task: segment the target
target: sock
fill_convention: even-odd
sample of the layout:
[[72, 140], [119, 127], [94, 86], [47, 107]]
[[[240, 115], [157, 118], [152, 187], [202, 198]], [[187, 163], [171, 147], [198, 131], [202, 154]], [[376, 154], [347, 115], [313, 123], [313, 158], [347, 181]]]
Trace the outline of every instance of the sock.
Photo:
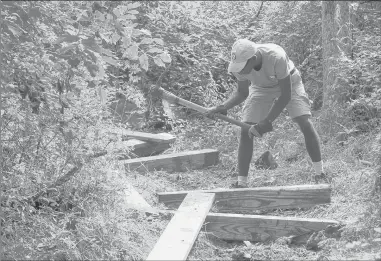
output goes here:
[[323, 162], [321, 161], [317, 162], [313, 162], [313, 167], [317, 175], [319, 175], [324, 172], [323, 166]]
[[238, 176], [238, 185], [247, 185], [247, 176]]

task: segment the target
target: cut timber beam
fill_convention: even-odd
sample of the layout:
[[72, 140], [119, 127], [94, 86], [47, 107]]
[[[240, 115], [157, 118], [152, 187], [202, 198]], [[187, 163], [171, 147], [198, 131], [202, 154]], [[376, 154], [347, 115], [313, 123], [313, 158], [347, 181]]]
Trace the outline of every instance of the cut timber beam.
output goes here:
[[295, 236], [294, 241], [297, 243], [305, 243], [309, 236], [314, 232], [323, 230], [332, 225], [339, 225], [339, 221], [310, 218], [281, 217], [275, 216], [249, 215], [233, 214], [209, 213], [205, 221], [203, 230], [221, 239], [228, 240], [250, 241], [261, 242], [270, 240], [274, 240], [280, 237]]
[[[322, 184], [318, 185], [303, 185], [253, 188], [231, 189], [200, 190], [196, 192], [212, 193], [216, 194], [215, 200], [216, 206], [220, 212], [226, 212], [235, 213], [239, 211], [242, 212], [248, 212], [256, 210], [284, 209], [301, 208], [309, 207], [320, 204], [330, 203], [331, 186], [327, 184]], [[178, 191], [176, 192], [165, 192], [157, 193], [159, 198], [159, 202], [164, 204], [168, 207], [174, 209], [178, 207], [189, 191]]]
[[146, 260], [186, 260], [204, 222], [205, 218], [209, 211], [214, 201], [214, 194], [210, 193], [189, 193], [184, 200], [169, 223]]
[[156, 213], [157, 211], [152, 207], [149, 204], [136, 190], [131, 184], [127, 182], [127, 190], [124, 191], [124, 202], [128, 209], [129, 208], [135, 209], [137, 210], [144, 211], [152, 213]]
[[161, 142], [170, 143], [174, 141], [175, 141], [176, 138], [172, 135], [167, 133], [160, 133], [154, 134], [142, 132], [134, 131], [124, 130], [123, 129], [122, 134], [123, 139], [127, 139], [132, 138], [144, 141], [155, 142], [159, 143]]
[[123, 146], [126, 147], [130, 147], [130, 157], [144, 157], [149, 156], [156, 155], [170, 148], [170, 143], [172, 142], [163, 142], [159, 143], [153, 142], [148, 142], [142, 141], [135, 139], [129, 139], [131, 140], [123, 141]]
[[[131, 171], [151, 171], [155, 170], [178, 171], [185, 171], [188, 169], [197, 169], [217, 164], [218, 162], [218, 151], [213, 149], [203, 149], [205, 150], [183, 152], [170, 154], [153, 156], [134, 159], [125, 160], [124, 162], [126, 170]], [[185, 198], [185, 194], [183, 198]], [[180, 201], [178, 205], [180, 205]]]

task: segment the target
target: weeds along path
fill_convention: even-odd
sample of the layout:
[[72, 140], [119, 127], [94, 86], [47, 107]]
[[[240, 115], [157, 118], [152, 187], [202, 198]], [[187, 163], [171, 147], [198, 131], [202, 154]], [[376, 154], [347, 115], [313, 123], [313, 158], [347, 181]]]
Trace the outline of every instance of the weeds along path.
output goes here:
[[[332, 187], [331, 204], [320, 205], [306, 209], [282, 210], [252, 213], [250, 214], [263, 214], [275, 216], [324, 219], [336, 220], [347, 224], [342, 230], [340, 239], [326, 238], [320, 241], [318, 250], [309, 249], [304, 245], [291, 245], [283, 238], [272, 242], [262, 243], [235, 241], [226, 241], [218, 239], [201, 231], [195, 244], [189, 256], [189, 260], [251, 260], [316, 260], [360, 259], [364, 257], [368, 260], [378, 260], [381, 234], [379, 228], [381, 224], [380, 212], [381, 206], [380, 201], [371, 195], [371, 189], [373, 171], [372, 167], [363, 165], [355, 158], [361, 149], [364, 159], [370, 155], [369, 145], [372, 140], [364, 136], [359, 138], [350, 145], [342, 146], [331, 140], [325, 142], [322, 149], [326, 159], [325, 163], [326, 169], [332, 177]], [[235, 140], [234, 136], [224, 140], [223, 145], [216, 142], [214, 147], [220, 150], [220, 161], [218, 165], [199, 170], [190, 170], [183, 172], [154, 171], [142, 174], [137, 172], [128, 174], [128, 179], [147, 201], [152, 206], [163, 209], [163, 205], [158, 204], [156, 193], [185, 190], [202, 190], [220, 188], [228, 188], [231, 183], [234, 172], [234, 158], [236, 154]], [[306, 152], [298, 150], [290, 154], [296, 154], [296, 160], [289, 160], [290, 152], [286, 152], [280, 148], [290, 147], [290, 139], [279, 140], [273, 151], [282, 151], [277, 158], [279, 166], [276, 170], [256, 170], [253, 163], [249, 177], [249, 187], [257, 187], [290, 185], [313, 184], [311, 166]], [[187, 149], [199, 149], [210, 148], [210, 141], [198, 141], [197, 145], [194, 141], [183, 141], [185, 136], [179, 137], [173, 146], [166, 153]], [[252, 161], [267, 149], [263, 144], [258, 143]], [[160, 233], [156, 233], [153, 242], [160, 237]], [[298, 136], [292, 142], [297, 143]]]

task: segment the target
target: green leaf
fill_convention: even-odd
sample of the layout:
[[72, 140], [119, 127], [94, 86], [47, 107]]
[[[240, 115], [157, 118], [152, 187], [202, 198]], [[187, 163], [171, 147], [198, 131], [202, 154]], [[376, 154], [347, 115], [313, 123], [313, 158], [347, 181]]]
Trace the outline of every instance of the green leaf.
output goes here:
[[107, 14], [107, 19], [109, 20], [113, 20], [113, 16], [111, 14]]
[[133, 45], [131, 46], [126, 50], [128, 57], [129, 57], [134, 60], [138, 59], [138, 47], [137, 45]]
[[92, 61], [96, 63], [97, 62], [97, 58], [93, 52], [86, 49], [84, 51], [92, 60]]
[[100, 53], [102, 51], [101, 49], [95, 41], [95, 39], [93, 38], [88, 38], [86, 39], [82, 39], [81, 42], [85, 47], [93, 51]]
[[5, 51], [11, 51], [14, 46], [14, 44], [8, 43], [4, 43], [4, 45], [2, 44]]
[[74, 43], [72, 44], [71, 44], [62, 48], [58, 49], [57, 52], [59, 54], [64, 54], [68, 51], [74, 49], [79, 45], [75, 43]]
[[103, 14], [97, 10], [95, 12], [95, 17], [100, 20], [103, 21], [107, 20], [106, 19], [104, 15], [105, 14]]
[[68, 60], [69, 66], [70, 64], [72, 68], [75, 68], [79, 65], [80, 61], [78, 58], [73, 58], [75, 59], [70, 59]]
[[118, 65], [117, 61], [110, 57], [104, 56], [102, 56], [103, 60], [108, 63], [116, 67], [118, 66]]
[[146, 71], [148, 70], [149, 63], [148, 62], [148, 57], [145, 53], [143, 54], [139, 57], [139, 61], [142, 68]]
[[151, 32], [148, 30], [144, 29], [140, 29], [141, 32], [149, 36], [151, 36]]
[[102, 54], [105, 54], [109, 56], [113, 56], [113, 55], [112, 51], [109, 50], [104, 48], [100, 48]]
[[116, 20], [114, 21], [115, 27], [119, 33], [124, 34], [121, 32], [124, 32], [124, 27]]
[[98, 93], [100, 97], [101, 104], [104, 105], [105, 105], [107, 96], [106, 92], [102, 87], [100, 84], [98, 87]]
[[11, 21], [7, 20], [3, 22], [6, 22], [4, 23], [8, 25], [8, 29], [16, 36], [16, 35], [19, 36], [23, 34], [21, 33], [28, 33], [24, 30], [18, 25]]
[[131, 42], [131, 38], [129, 37], [123, 37], [123, 45], [126, 49], [129, 45], [130, 47]]
[[18, 37], [22, 34], [22, 31], [18, 29], [18, 28], [11, 25], [8, 25], [8, 29], [16, 39]]
[[114, 43], [114, 44], [118, 42], [118, 41], [121, 37], [119, 34], [115, 33], [112, 35], [111, 41], [112, 39], [112, 43]]
[[155, 63], [156, 64], [161, 67], [165, 67], [165, 65], [161, 59], [159, 59], [161, 58], [157, 56], [153, 58], [153, 59]]
[[127, 13], [135, 15], [140, 13], [136, 10], [129, 10]]
[[118, 9], [114, 9], [113, 12], [118, 18], [120, 15], [120, 11]]
[[136, 16], [131, 14], [126, 14], [128, 15], [124, 15], [123, 18], [130, 20], [132, 20], [136, 19]]
[[127, 5], [127, 9], [134, 9], [140, 6], [141, 4], [138, 2], [134, 2], [136, 3], [131, 3]]
[[160, 54], [160, 58], [161, 58], [163, 62], [167, 63], [171, 63], [171, 58], [168, 53], [162, 53]]
[[92, 77], [95, 77], [97, 72], [99, 71], [99, 67], [95, 64], [88, 61], [85, 61], [84, 64], [87, 69]]
[[142, 44], [150, 44], [154, 41], [150, 38], [143, 38], [141, 42], [139, 43]]
[[161, 53], [164, 51], [158, 48], [154, 47], [152, 49], [151, 47], [148, 51], [148, 52], [153, 53]]
[[127, 9], [127, 6], [119, 6], [120, 9], [123, 14]]
[[95, 81], [92, 81], [88, 82], [88, 87], [91, 88], [95, 87], [97, 85], [93, 82]]
[[34, 7], [30, 9], [29, 10], [28, 14], [30, 17], [34, 17], [37, 18], [41, 16], [42, 14], [39, 7]]
[[58, 44], [63, 42], [72, 43], [78, 41], [80, 38], [78, 36], [74, 35], [65, 35], [59, 38], [54, 42], [52, 43], [54, 44]]
[[98, 75], [97, 76], [101, 79], [103, 79], [105, 75], [105, 71], [103, 67], [104, 66], [99, 66], [98, 69], [99, 67]]
[[162, 39], [158, 38], [153, 38], [153, 42], [154, 40], [157, 44], [164, 45], [164, 43]]

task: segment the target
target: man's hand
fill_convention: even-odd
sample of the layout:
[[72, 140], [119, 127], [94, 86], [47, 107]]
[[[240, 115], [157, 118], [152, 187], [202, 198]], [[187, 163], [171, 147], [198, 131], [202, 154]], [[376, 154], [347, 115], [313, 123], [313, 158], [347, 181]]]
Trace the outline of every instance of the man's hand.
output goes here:
[[217, 105], [219, 106], [215, 106], [207, 109], [207, 113], [206, 111], [205, 115], [210, 118], [214, 118], [214, 115], [217, 113], [219, 113], [226, 116], [227, 114], [227, 110], [224, 105]]
[[273, 130], [272, 124], [271, 122], [267, 120], [264, 120], [252, 126], [249, 130], [248, 134], [251, 139], [255, 136], [261, 138], [263, 135], [264, 134]]

